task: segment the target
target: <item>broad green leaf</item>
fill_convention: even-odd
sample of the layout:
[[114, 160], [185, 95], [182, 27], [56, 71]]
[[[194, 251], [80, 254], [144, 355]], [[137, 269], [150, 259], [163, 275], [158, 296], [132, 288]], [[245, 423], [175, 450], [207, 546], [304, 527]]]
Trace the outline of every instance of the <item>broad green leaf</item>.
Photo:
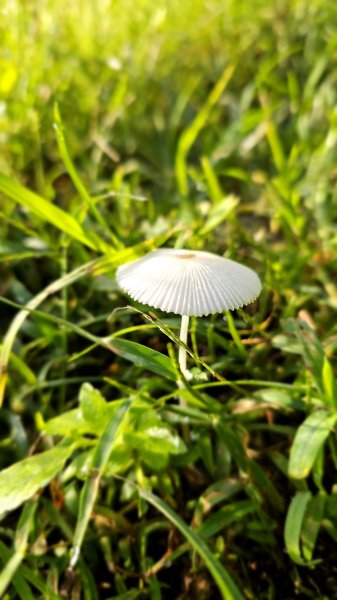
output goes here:
[[52, 449], [25, 459], [11, 466], [0, 472], [0, 515], [4, 513], [15, 509], [28, 499], [32, 497], [38, 490], [46, 486], [56, 475], [63, 467], [66, 461], [70, 456], [75, 448], [75, 444], [61, 444]]
[[91, 471], [85, 483], [80, 496], [79, 513], [75, 531], [71, 556], [70, 566], [74, 567], [79, 557], [81, 547], [89, 520], [98, 494], [100, 480], [103, 475], [114, 446], [117, 442], [126, 421], [132, 402], [130, 399], [121, 404], [111, 418], [103, 434], [96, 447], [93, 457], [91, 467]]
[[188, 526], [177, 514], [172, 508], [161, 499], [150, 492], [142, 488], [137, 488], [141, 497], [154, 506], [170, 521], [176, 526], [186, 538], [196, 553], [198, 553], [205, 563], [206, 566], [213, 577], [220, 591], [221, 595], [224, 600], [244, 600], [242, 595], [236, 584], [228, 572], [212, 553], [200, 535]]
[[93, 429], [91, 424], [85, 420], [81, 408], [73, 409], [51, 419], [43, 424], [40, 428], [42, 432], [51, 435], [66, 437], [66, 436], [70, 436], [76, 432], [78, 434], [93, 433]]
[[155, 426], [141, 431], [129, 432], [125, 433], [123, 438], [125, 443], [130, 447], [135, 449], [146, 462], [155, 469], [163, 469], [168, 463], [170, 454], [180, 454], [186, 452], [186, 446], [177, 434], [173, 434], [168, 428]]
[[311, 491], [298, 491], [291, 501], [286, 518], [284, 535], [286, 548], [291, 558], [295, 563], [300, 565], [307, 564], [303, 558], [301, 550], [301, 534], [304, 517], [309, 503], [312, 497]]
[[96, 431], [97, 435], [103, 431], [112, 415], [112, 411], [116, 410], [116, 405], [112, 404], [108, 404], [99, 391], [90, 384], [85, 382], [81, 387], [79, 397], [80, 406], [84, 419], [91, 427], [93, 431]]
[[180, 454], [186, 451], [186, 447], [184, 443], [177, 433], [163, 426], [155, 426], [142, 431], [141, 434], [154, 442], [172, 454]]
[[122, 436], [120, 440], [116, 443], [110, 456], [107, 464], [105, 470], [106, 476], [112, 476], [116, 474], [125, 472], [130, 466], [134, 465], [134, 456], [132, 448], [128, 446], [124, 443], [124, 436]]
[[311, 470], [319, 451], [322, 447], [334, 426], [337, 420], [337, 413], [333, 414], [325, 410], [318, 410], [310, 415], [301, 425], [298, 429], [290, 452], [289, 469], [289, 476], [297, 479], [301, 479], [307, 477]]
[[176, 379], [175, 371], [170, 359], [161, 353], [135, 342], [114, 338], [110, 343], [111, 347], [117, 354], [139, 366], [149, 370], [169, 379], [174, 380]]
[[29, 209], [40, 218], [44, 222], [50, 223], [58, 229], [72, 238], [80, 242], [93, 249], [98, 249], [95, 244], [85, 232], [73, 216], [61, 209], [56, 205], [46, 200], [37, 194], [31, 191], [17, 182], [0, 173], [0, 191], [17, 203]]
[[145, 445], [143, 438], [137, 439], [136, 434], [125, 435], [125, 442], [132, 448], [138, 452], [138, 456], [154, 471], [162, 471], [168, 465], [169, 461], [169, 453], [166, 451], [161, 449], [156, 445], [150, 441]]

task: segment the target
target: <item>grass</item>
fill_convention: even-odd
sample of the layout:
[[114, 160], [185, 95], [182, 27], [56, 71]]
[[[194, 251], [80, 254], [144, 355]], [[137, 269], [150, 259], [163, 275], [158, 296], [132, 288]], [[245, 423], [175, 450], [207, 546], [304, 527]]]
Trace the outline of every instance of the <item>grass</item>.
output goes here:
[[[0, 416], [0, 594], [7, 600], [38, 598], [131, 599], [250, 599], [337, 598], [336, 549], [337, 530], [335, 473], [337, 464], [336, 289], [336, 66], [337, 28], [331, 3], [326, 0], [210, 2], [95, 1], [7, 0], [0, 18], [0, 191], [1, 327], [0, 386], [3, 402]], [[179, 318], [134, 303], [118, 289], [113, 275], [117, 266], [162, 245], [208, 250], [242, 262], [259, 272], [264, 289], [257, 303], [236, 312], [191, 321], [188, 364], [194, 378], [182, 384], [178, 364]], [[187, 405], [178, 406], [178, 393]]]

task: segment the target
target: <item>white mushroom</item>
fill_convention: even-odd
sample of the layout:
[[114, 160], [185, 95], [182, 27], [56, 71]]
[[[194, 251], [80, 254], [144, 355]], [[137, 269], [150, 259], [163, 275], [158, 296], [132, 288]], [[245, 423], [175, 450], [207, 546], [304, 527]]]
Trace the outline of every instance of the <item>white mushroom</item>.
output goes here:
[[[152, 252], [141, 258], [121, 266], [117, 270], [116, 276], [118, 284], [135, 300], [166, 312], [182, 315], [180, 334], [181, 341], [186, 345], [187, 340], [189, 316], [201, 316], [238, 308], [253, 302], [261, 292], [261, 283], [259, 278], [253, 270], [236, 262], [208, 252], [183, 249], [179, 250], [163, 248]], [[186, 350], [182, 345], [179, 349], [179, 362], [182, 373], [186, 376]]]

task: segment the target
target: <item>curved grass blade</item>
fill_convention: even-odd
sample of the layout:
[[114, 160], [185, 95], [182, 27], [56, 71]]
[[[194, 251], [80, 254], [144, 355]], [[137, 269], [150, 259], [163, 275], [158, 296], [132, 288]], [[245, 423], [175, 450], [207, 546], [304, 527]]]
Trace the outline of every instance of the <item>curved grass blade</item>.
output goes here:
[[137, 487], [141, 497], [154, 506], [172, 522], [181, 532], [189, 542], [193, 548], [202, 558], [214, 579], [224, 600], [244, 600], [243, 596], [232, 578], [220, 562], [214, 556], [200, 535], [187, 526], [185, 522], [161, 499], [147, 490]]
[[[21, 564], [13, 575], [12, 582], [18, 596], [23, 600], [36, 600], [37, 596], [31, 592], [31, 590], [27, 582], [41, 592], [41, 597], [45, 600], [60, 600], [60, 596], [52, 591], [52, 590], [37, 573], [23, 564]], [[0, 540], [0, 558], [2, 561], [6, 561], [10, 560], [11, 555], [10, 551], [4, 543]]]
[[81, 547], [88, 524], [98, 493], [100, 480], [103, 475], [106, 465], [113, 449], [114, 445], [120, 434], [132, 403], [130, 399], [121, 404], [118, 408], [110, 420], [98, 443], [93, 457], [93, 461], [91, 467], [91, 472], [85, 483], [80, 496], [79, 513], [74, 536], [73, 545], [71, 552], [70, 569], [75, 566], [79, 557]]
[[0, 574], [0, 596], [1, 598], [10, 583], [15, 573], [25, 556], [29, 534], [32, 526], [34, 516], [37, 506], [37, 502], [29, 502], [24, 506], [16, 533], [15, 540], [15, 552], [8, 561]]
[[326, 501], [327, 497], [325, 493], [319, 492], [316, 496], [311, 499], [308, 505], [305, 517], [303, 524], [301, 536], [302, 540], [302, 552], [304, 557], [307, 561], [311, 561], [319, 532], [324, 515]]
[[284, 537], [287, 550], [292, 560], [299, 565], [306, 565], [313, 564], [314, 561], [308, 562], [303, 559], [301, 548], [301, 539], [302, 529], [307, 509], [312, 496], [311, 491], [298, 491], [291, 501], [286, 518]]
[[[36, 309], [32, 309], [27, 306], [22, 309], [23, 313], [28, 314], [32, 312], [36, 315], [60, 326], [64, 326], [75, 333], [93, 342], [94, 346], [100, 346], [116, 354], [121, 357], [158, 374], [172, 380], [176, 380], [176, 373], [170, 359], [164, 354], [128, 340], [121, 340], [117, 338], [102, 337], [98, 337], [76, 324], [61, 318]], [[0, 392], [1, 390], [1, 383], [4, 387], [8, 360], [5, 362], [0, 353], [0, 373], [2, 364], [3, 381], [0, 379]], [[19, 308], [23, 306], [0, 297], [0, 301]]]
[[188, 181], [186, 161], [189, 152], [193, 144], [197, 138], [201, 130], [205, 125], [213, 107], [216, 105], [229, 82], [234, 72], [235, 66], [230, 64], [225, 69], [217, 82], [211, 91], [204, 104], [198, 112], [194, 120], [185, 130], [182, 134], [179, 140], [176, 156], [175, 166], [175, 170], [179, 191], [182, 196], [186, 197], [188, 192]]
[[307, 477], [311, 470], [315, 460], [319, 452], [337, 421], [337, 413], [332, 413], [325, 410], [318, 410], [310, 415], [301, 425], [298, 429], [292, 446], [290, 451], [289, 468], [288, 473], [290, 478], [301, 479]]
[[100, 250], [97, 245], [85, 232], [73, 216], [59, 208], [59, 207], [6, 176], [0, 173], [0, 191], [15, 202], [29, 209], [44, 222], [48, 222], [67, 235], [72, 238], [95, 250]]
[[[56, 132], [57, 140], [61, 156], [67, 170], [81, 198], [89, 208], [93, 216], [103, 229], [104, 231], [108, 231], [109, 236], [116, 249], [122, 248], [123, 245], [112, 231], [108, 229], [107, 224], [100, 213], [97, 209], [94, 203], [75, 168], [74, 164], [69, 154], [64, 133], [64, 128], [59, 109], [57, 104], [54, 105], [54, 127]], [[109, 246], [100, 239], [95, 240], [103, 252], [109, 251]]]
[[[10, 575], [10, 579], [8, 583], [12, 583], [13, 588], [16, 590], [18, 597], [22, 600], [34, 600], [36, 598], [27, 582], [18, 569]], [[8, 576], [6, 570], [12, 558], [11, 552], [4, 543], [0, 540], [0, 561], [6, 563], [6, 565], [0, 575], [0, 583], [1, 597], [3, 597], [2, 594], [8, 586], [4, 586], [4, 581]]]
[[13, 344], [17, 334], [30, 312], [37, 308], [47, 297], [61, 290], [70, 285], [79, 279], [93, 272], [96, 267], [97, 269], [104, 259], [97, 259], [85, 264], [55, 281], [48, 286], [41, 292], [30, 300], [27, 304], [14, 318], [5, 336], [1, 350], [0, 357], [0, 407], [1, 407], [6, 385], [8, 364]]

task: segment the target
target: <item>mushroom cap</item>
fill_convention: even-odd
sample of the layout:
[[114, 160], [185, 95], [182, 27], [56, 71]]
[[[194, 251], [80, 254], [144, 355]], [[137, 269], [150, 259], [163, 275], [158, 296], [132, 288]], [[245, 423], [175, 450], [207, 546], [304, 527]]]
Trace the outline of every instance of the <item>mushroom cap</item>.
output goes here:
[[191, 316], [201, 316], [238, 308], [250, 303], [256, 299], [261, 291], [261, 283], [259, 278], [253, 270], [236, 262], [208, 252], [182, 249], [181, 250], [162, 248], [148, 254], [141, 258], [121, 266], [117, 269], [116, 278], [119, 285], [125, 291], [135, 300], [166, 312]]

